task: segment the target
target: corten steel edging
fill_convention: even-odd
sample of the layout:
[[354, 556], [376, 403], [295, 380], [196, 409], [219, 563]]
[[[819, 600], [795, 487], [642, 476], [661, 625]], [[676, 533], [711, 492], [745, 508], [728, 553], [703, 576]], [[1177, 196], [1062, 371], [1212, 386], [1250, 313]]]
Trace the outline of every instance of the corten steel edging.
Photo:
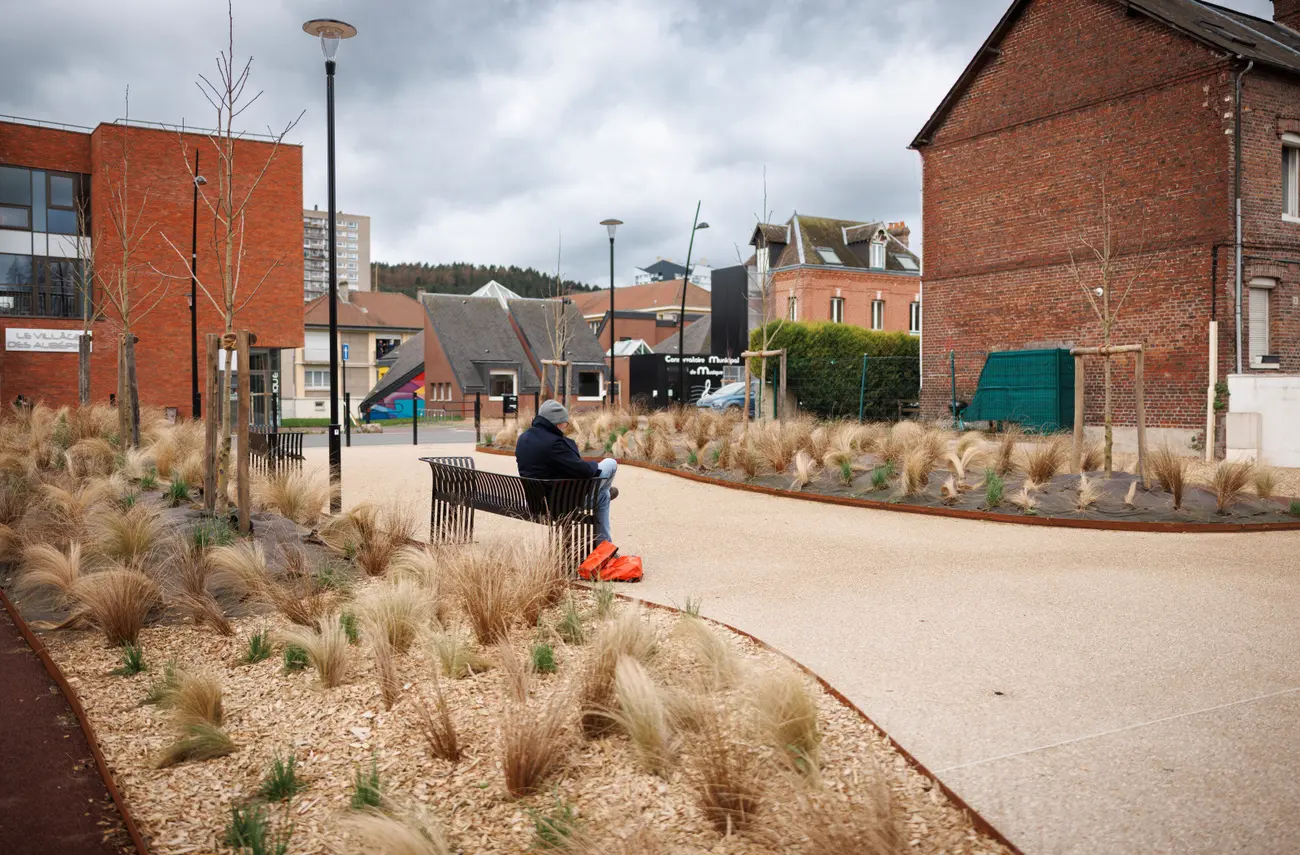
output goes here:
[[[918, 772], [937, 786], [957, 809], [963, 812], [978, 831], [1007, 847], [1015, 855], [1023, 855], [1022, 851], [985, 818], [900, 744], [854, 703], [813, 670], [787, 654], [745, 631], [719, 620], [701, 616], [701, 618], [726, 629], [749, 640], [761, 648], [782, 658], [816, 681], [823, 690], [857, 715], [882, 737]], [[647, 607], [681, 614], [681, 610], [665, 604], [645, 600], [616, 592], [618, 598]], [[576, 583], [579, 587], [590, 588], [586, 584]]]
[[[628, 466], [666, 474], [697, 482], [773, 496], [843, 506], [986, 522], [1097, 530], [1184, 534], [1300, 531], [1300, 520], [1294, 521], [1259, 523], [1188, 523], [1031, 516], [877, 501], [853, 497], [823, 495], [813, 492], [800, 492], [715, 478], [693, 472], [632, 460], [618, 460], [619, 466]], [[478, 446], [475, 451], [503, 456], [513, 456], [508, 450]]]
[[52, 658], [43, 644], [31, 630], [2, 588], [0, 588], [0, 602], [28, 644], [41, 661], [47, 672], [54, 681], [73, 712], [92, 752], [99, 774], [115, 805], [137, 852], [141, 855], [149, 855], [150, 851], [139, 831], [103, 755], [87, 716], [75, 691]]

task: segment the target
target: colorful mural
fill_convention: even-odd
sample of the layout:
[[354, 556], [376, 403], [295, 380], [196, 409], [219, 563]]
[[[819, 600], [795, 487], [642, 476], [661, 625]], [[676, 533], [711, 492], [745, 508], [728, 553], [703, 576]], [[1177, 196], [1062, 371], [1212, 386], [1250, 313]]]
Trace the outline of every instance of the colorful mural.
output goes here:
[[424, 372], [421, 372], [371, 405], [368, 415], [371, 421], [401, 418], [408, 419], [412, 417], [413, 395], [418, 402], [418, 415], [424, 416]]

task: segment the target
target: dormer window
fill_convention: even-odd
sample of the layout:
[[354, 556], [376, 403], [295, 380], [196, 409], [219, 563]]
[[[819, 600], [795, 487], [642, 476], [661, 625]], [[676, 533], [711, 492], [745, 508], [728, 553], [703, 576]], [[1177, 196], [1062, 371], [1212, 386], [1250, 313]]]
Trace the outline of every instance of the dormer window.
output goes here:
[[842, 261], [833, 247], [818, 246], [816, 249], [823, 262], [829, 265], [842, 265]]
[[870, 256], [869, 260], [871, 269], [883, 269], [885, 266], [885, 260], [886, 256], [885, 249], [885, 244], [883, 240], [873, 240], [870, 246]]

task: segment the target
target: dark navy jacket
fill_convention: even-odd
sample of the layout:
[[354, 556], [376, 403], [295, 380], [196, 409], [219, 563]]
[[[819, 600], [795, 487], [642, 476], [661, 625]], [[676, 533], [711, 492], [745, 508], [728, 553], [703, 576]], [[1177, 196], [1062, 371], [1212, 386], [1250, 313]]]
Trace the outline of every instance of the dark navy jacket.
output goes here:
[[600, 471], [597, 464], [583, 460], [575, 442], [566, 437], [553, 423], [538, 415], [533, 421], [530, 428], [524, 431], [516, 441], [515, 454], [519, 475], [526, 478], [545, 479], [578, 479], [599, 477]]

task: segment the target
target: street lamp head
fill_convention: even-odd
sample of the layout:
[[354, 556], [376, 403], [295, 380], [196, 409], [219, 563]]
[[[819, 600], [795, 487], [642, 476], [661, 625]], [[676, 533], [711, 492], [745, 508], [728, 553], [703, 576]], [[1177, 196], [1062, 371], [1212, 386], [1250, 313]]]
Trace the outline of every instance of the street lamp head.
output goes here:
[[709, 224], [706, 222], [700, 222], [695, 228], [695, 230], [703, 230], [709, 228]]
[[342, 21], [331, 19], [312, 19], [303, 24], [304, 32], [319, 37], [323, 55], [327, 62], [334, 62], [340, 40], [350, 38], [357, 34], [356, 28]]
[[622, 225], [622, 221], [615, 219], [607, 219], [600, 222], [600, 224], [606, 226], [609, 238], [612, 242], [614, 239], [617, 226]]
[[194, 182], [196, 186], [203, 186], [207, 184], [207, 180], [204, 176], [200, 175], [196, 175], [194, 178]]

